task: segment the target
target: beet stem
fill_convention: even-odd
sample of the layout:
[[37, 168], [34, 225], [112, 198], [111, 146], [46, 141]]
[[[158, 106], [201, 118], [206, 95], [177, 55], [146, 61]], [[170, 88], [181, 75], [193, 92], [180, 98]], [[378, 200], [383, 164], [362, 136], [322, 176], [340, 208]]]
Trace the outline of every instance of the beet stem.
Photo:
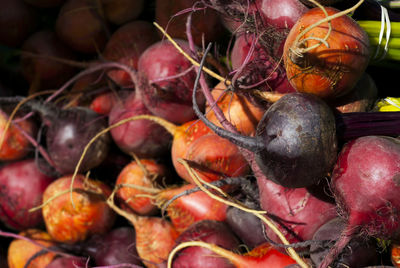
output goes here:
[[336, 118], [337, 133], [338, 139], [345, 142], [356, 138], [364, 136], [375, 135], [396, 136], [400, 135], [400, 112], [356, 112], [352, 113], [335, 114]]
[[353, 236], [357, 228], [354, 228], [354, 226], [348, 225], [342, 233], [340, 237], [329, 251], [328, 253], [320, 264], [318, 268], [328, 268], [330, 264], [334, 261], [343, 250], [348, 243], [349, 243]]

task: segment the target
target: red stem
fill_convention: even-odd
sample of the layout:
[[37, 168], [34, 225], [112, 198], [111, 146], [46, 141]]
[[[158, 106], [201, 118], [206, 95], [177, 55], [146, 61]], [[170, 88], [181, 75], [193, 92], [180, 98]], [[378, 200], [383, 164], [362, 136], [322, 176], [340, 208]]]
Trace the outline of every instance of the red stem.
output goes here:
[[320, 264], [318, 268], [328, 268], [329, 266], [339, 255], [350, 241], [352, 238], [356, 230], [357, 229], [353, 226], [347, 225], [347, 226], [342, 233], [340, 237], [337, 241], [329, 251], [328, 253]]

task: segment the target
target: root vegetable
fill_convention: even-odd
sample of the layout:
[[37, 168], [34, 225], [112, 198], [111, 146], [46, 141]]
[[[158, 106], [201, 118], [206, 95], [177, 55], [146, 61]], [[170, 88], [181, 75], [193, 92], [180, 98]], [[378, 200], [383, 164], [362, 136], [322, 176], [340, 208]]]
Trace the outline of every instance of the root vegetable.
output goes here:
[[111, 191], [110, 187], [99, 181], [95, 181], [78, 174], [75, 178], [73, 186], [72, 199], [70, 194], [71, 176], [66, 176], [59, 178], [50, 184], [46, 189], [43, 195], [43, 204], [42, 212], [48, 233], [57, 241], [72, 244], [86, 239], [90, 236], [97, 233], [101, 234], [109, 231], [114, 224], [115, 216], [114, 212], [108, 207], [105, 201]]
[[399, 185], [398, 180], [400, 172], [400, 143], [398, 139], [382, 136], [366, 136], [352, 140], [344, 146], [339, 155], [337, 162], [333, 171], [331, 184], [335, 198], [342, 215], [345, 219], [345, 226], [338, 240], [325, 257], [319, 267], [325, 268], [335, 260], [352, 238], [361, 235], [372, 236], [382, 238], [390, 238], [398, 235], [400, 228], [399, 212], [400, 202], [398, 192]]
[[31, 228], [40, 228], [44, 223], [41, 211], [30, 212], [29, 210], [41, 204], [43, 194], [48, 185], [55, 179], [42, 174], [37, 166], [34, 159], [27, 159], [7, 164], [0, 169], [0, 219], [6, 226], [12, 229], [22, 231]]
[[[292, 86], [299, 92], [311, 93], [326, 99], [333, 99], [337, 97], [342, 96], [351, 91], [365, 70], [369, 62], [370, 52], [368, 35], [350, 16], [344, 15], [336, 9], [328, 7], [321, 9], [320, 7], [311, 9], [302, 16], [296, 23], [288, 34], [284, 47], [284, 62], [287, 76]], [[342, 14], [341, 16], [328, 20], [328, 22], [320, 23], [328, 16], [338, 15], [336, 14]]]

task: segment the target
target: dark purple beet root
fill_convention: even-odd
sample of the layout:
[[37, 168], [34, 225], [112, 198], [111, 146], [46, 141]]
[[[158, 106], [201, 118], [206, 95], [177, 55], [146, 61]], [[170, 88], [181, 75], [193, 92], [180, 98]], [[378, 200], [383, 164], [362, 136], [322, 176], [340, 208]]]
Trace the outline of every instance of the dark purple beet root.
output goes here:
[[[259, 218], [252, 214], [237, 208], [233, 207], [229, 207], [227, 210], [226, 221], [232, 230], [249, 248], [253, 248], [263, 243], [267, 242], [264, 231], [264, 227], [263, 224]], [[246, 206], [253, 209], [260, 209], [258, 205], [253, 202], [247, 201], [246, 200], [242, 203]], [[248, 231], [251, 230], [251, 232]]]
[[[339, 256], [337, 260], [332, 265], [335, 267], [344, 267], [361, 268], [370, 265], [378, 264], [379, 258], [378, 250], [375, 241], [368, 237], [357, 236], [353, 238], [343, 252]], [[312, 244], [310, 247], [310, 253], [311, 259], [316, 266], [320, 264], [329, 249], [339, 237], [341, 232], [345, 226], [345, 222], [339, 218], [334, 218], [323, 225], [317, 230], [313, 237], [313, 240], [318, 241], [324, 244]], [[325, 243], [322, 242], [326, 239]]]
[[316, 183], [330, 172], [335, 162], [337, 153], [337, 144], [335, 126], [335, 119], [331, 110], [326, 104], [316, 97], [311, 95], [305, 94], [293, 93], [284, 96], [270, 107], [264, 115], [257, 128], [256, 136], [264, 143], [264, 149], [255, 153], [255, 158], [257, 163], [267, 178], [283, 186], [292, 188], [299, 187], [306, 187]]
[[212, 124], [200, 112], [196, 113], [204, 123], [219, 135], [244, 148], [253, 151], [256, 163], [267, 179], [288, 188], [300, 188], [314, 185], [331, 171], [335, 162], [337, 154], [337, 145], [335, 119], [332, 111], [327, 104], [315, 96], [301, 93], [289, 93], [270, 106], [258, 124], [255, 137], [249, 137], [227, 131]]
[[133, 264], [137, 265], [141, 265], [142, 263], [138, 254], [136, 250], [136, 236], [134, 228], [130, 227], [119, 227], [104, 235], [96, 235], [86, 242], [85, 251], [92, 257], [94, 258], [95, 263], [99, 266], [104, 266], [115, 265], [125, 263]]
[[[107, 123], [105, 119], [90, 109], [78, 106], [66, 109], [61, 109], [49, 103], [28, 102], [29, 107], [40, 114], [43, 122], [46, 126], [46, 131], [45, 135], [47, 151], [54, 164], [54, 169], [63, 174], [73, 174], [86, 146], [98, 133], [107, 127]], [[109, 134], [105, 133], [93, 142], [88, 149], [80, 165], [79, 172], [84, 172], [99, 165], [107, 156], [111, 140]]]

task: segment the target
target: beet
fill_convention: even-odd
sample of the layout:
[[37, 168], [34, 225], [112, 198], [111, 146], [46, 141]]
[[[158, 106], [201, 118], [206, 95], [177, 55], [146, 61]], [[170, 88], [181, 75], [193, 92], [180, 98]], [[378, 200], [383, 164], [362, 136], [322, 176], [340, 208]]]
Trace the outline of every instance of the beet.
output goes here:
[[[333, 265], [335, 267], [344, 267], [361, 268], [367, 265], [379, 264], [379, 258], [378, 249], [375, 241], [369, 237], [365, 237], [357, 236], [352, 239], [348, 245], [343, 251]], [[310, 253], [311, 259], [316, 266], [320, 264], [329, 249], [338, 238], [345, 225], [343, 219], [337, 217], [322, 225], [314, 234], [312, 240], [316, 241], [316, 243], [310, 245]], [[318, 244], [318, 242], [322, 242], [324, 241], [328, 242], [324, 244]]]
[[337, 162], [333, 171], [331, 184], [338, 207], [345, 220], [345, 226], [340, 236], [340, 238], [330, 250], [319, 267], [325, 268], [337, 258], [344, 248], [354, 236], [372, 236], [382, 238], [390, 238], [398, 235], [400, 230], [400, 199], [398, 193], [400, 185], [399, 183], [400, 165], [400, 140], [391, 137], [379, 136], [365, 136], [353, 140], [347, 143], [339, 154]]
[[[192, 12], [191, 8], [196, 7], [200, 8], [201, 5], [196, 4], [197, 0], [156, 0], [155, 9], [155, 21], [168, 31], [166, 32], [174, 38], [185, 39], [187, 38], [186, 31], [186, 23], [189, 12]], [[223, 27], [218, 14], [215, 10], [209, 9], [199, 10], [192, 13], [191, 28], [193, 39], [196, 45], [201, 46], [205, 41], [205, 43], [217, 41], [223, 36]], [[177, 15], [177, 14], [185, 10], [190, 10], [185, 13]]]
[[201, 113], [197, 113], [204, 123], [219, 135], [242, 147], [254, 152], [255, 160], [260, 169], [267, 178], [285, 187], [294, 188], [306, 187], [315, 184], [330, 172], [335, 162], [337, 153], [337, 147], [335, 119], [333, 113], [327, 104], [317, 97], [309, 94], [299, 93], [291, 93], [286, 95], [272, 105], [265, 113], [258, 125], [255, 137], [249, 137], [227, 131], [208, 122]]
[[[265, 227], [263, 225], [262, 221], [256, 216], [240, 209], [233, 207], [228, 207], [226, 214], [226, 222], [234, 232], [249, 248], [253, 248], [267, 242], [264, 231]], [[247, 207], [254, 209], [260, 209], [259, 204], [254, 204], [256, 203], [246, 200], [242, 203]], [[251, 232], [248, 231], [251, 230]]]
[[131, 227], [119, 227], [115, 228], [106, 234], [100, 235], [95, 235], [85, 242], [84, 251], [88, 253], [95, 261], [96, 265], [101, 266], [108, 266], [126, 263], [140, 265], [142, 264], [137, 252], [136, 248], [135, 239], [136, 235], [135, 233], [135, 229]]
[[[232, 63], [232, 68], [238, 72], [234, 76], [233, 81], [235, 88], [244, 92], [248, 91], [248, 87], [268, 91], [275, 91], [281, 93], [296, 92], [290, 84], [286, 76], [286, 73], [282, 65], [272, 57], [265, 47], [260, 44], [259, 40], [256, 39], [254, 34], [243, 33], [236, 36], [236, 39], [230, 55]], [[279, 49], [275, 52], [277, 56], [281, 56], [283, 52], [283, 42]]]
[[[103, 57], [108, 60], [113, 61], [117, 61], [127, 65], [135, 70], [138, 68], [138, 60], [141, 54], [151, 45], [159, 40], [157, 32], [154, 26], [149, 22], [140, 20], [136, 20], [125, 24], [118, 28], [111, 36], [107, 43], [103, 52]], [[120, 86], [129, 87], [133, 87], [135, 86], [128, 73], [122, 70], [113, 70], [108, 72], [108, 76]]]
[[110, 22], [117, 25], [121, 25], [137, 18], [142, 12], [144, 8], [144, 0], [101, 0], [106, 18]]
[[[138, 88], [139, 94], [147, 108], [155, 115], [163, 118], [173, 123], [180, 124], [195, 119], [195, 114], [192, 107], [192, 95], [196, 72], [192, 69], [192, 64], [168, 41], [159, 41], [145, 50], [139, 59], [138, 66], [139, 83]], [[189, 43], [183, 40], [175, 40], [182, 49], [190, 54]], [[203, 108], [205, 101], [202, 94], [197, 94], [197, 103]]]
[[86, 263], [86, 261], [84, 258], [70, 257], [60, 257], [56, 258], [45, 267], [48, 268], [68, 268], [85, 267]]
[[59, 87], [75, 74], [75, 68], [69, 65], [64, 64], [47, 57], [54, 57], [69, 60], [75, 60], [76, 56], [74, 52], [58, 38], [54, 31], [47, 30], [41, 30], [43, 31], [38, 31], [31, 35], [22, 45], [22, 51], [32, 53], [35, 55], [26, 54], [22, 54], [21, 60], [20, 62], [23, 75], [31, 85], [34, 84], [41, 89], [45, 89]]
[[29, 5], [25, 4], [23, 0], [0, 0], [0, 44], [13, 47], [19, 47], [28, 36], [35, 30], [38, 23], [38, 15], [36, 11]]
[[[202, 241], [214, 244], [230, 250], [237, 250], [240, 242], [226, 224], [222, 222], [210, 220], [202, 220], [204, 221], [197, 222], [193, 224], [177, 238], [176, 243], [178, 245], [183, 242], [190, 241]], [[223, 268], [228, 267], [230, 268], [235, 267], [226, 259], [221, 257], [207, 249], [199, 247], [190, 247], [182, 250], [177, 253], [173, 261], [173, 268], [188, 267], [197, 268], [219, 267]]]
[[[135, 120], [123, 124], [111, 130], [111, 134], [114, 141], [121, 150], [126, 153], [134, 153], [139, 157], [151, 158], [160, 156], [167, 153], [172, 137], [162, 126], [148, 120]], [[109, 119], [109, 124], [111, 125], [133, 116], [139, 115], [152, 114], [143, 103], [141, 98], [138, 98], [137, 92], [133, 92], [125, 99], [123, 103], [117, 103], [110, 112]]]
[[78, 52], [92, 54], [102, 50], [107, 42], [107, 35], [108, 27], [105, 21], [101, 16], [96, 1], [86, 0], [67, 0], [61, 7], [56, 21], [55, 30], [61, 40], [62, 40], [73, 49]]
[[[270, 218], [276, 222], [289, 242], [297, 242], [310, 240], [318, 228], [324, 223], [337, 216], [336, 208], [334, 204], [321, 200], [312, 195], [306, 188], [287, 188], [277, 184], [269, 180], [258, 180], [259, 191], [261, 208], [269, 213]], [[277, 243], [282, 243], [277, 236], [271, 229], [267, 227], [265, 232], [270, 239]]]
[[42, 196], [46, 188], [54, 179], [42, 173], [37, 166], [34, 159], [28, 159], [6, 164], [0, 168], [0, 220], [8, 227], [19, 231], [40, 226], [43, 225], [43, 219], [41, 209], [34, 212], [29, 212], [30, 209], [40, 205], [42, 201]]

